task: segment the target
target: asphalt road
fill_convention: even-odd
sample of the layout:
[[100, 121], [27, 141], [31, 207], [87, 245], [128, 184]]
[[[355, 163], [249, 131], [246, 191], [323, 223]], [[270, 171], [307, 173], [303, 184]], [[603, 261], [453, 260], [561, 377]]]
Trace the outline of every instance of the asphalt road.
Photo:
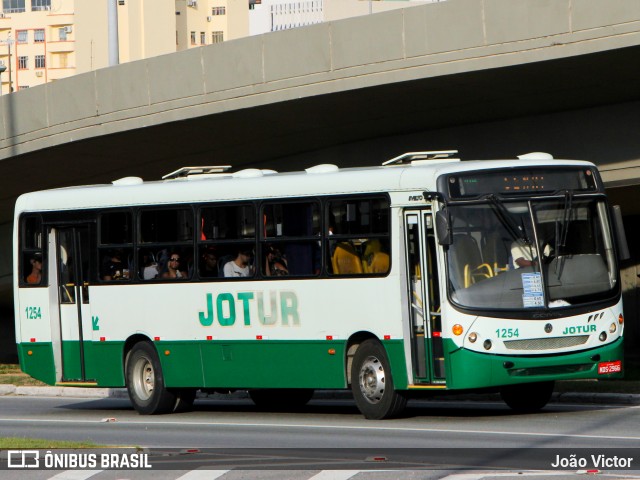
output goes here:
[[[451, 469], [475, 467], [515, 469], [542, 468], [558, 454], [569, 456], [571, 452], [615, 454], [637, 454], [640, 469], [640, 406], [551, 404], [538, 414], [515, 414], [500, 402], [412, 402], [404, 418], [382, 421], [366, 421], [357, 411], [351, 400], [315, 400], [307, 407], [297, 412], [278, 413], [260, 411], [248, 400], [197, 400], [193, 412], [161, 416], [139, 416], [125, 399], [103, 399], [2, 396], [0, 400], [0, 432], [3, 437], [28, 437], [88, 441], [101, 445], [144, 446], [155, 467], [169, 472], [167, 477], [150, 476], [150, 472], [128, 472], [127, 476], [114, 476], [114, 471], [103, 471], [95, 480], [114, 478], [190, 478], [203, 467], [220, 472], [220, 480], [233, 480], [240, 472], [234, 469], [258, 468], [238, 478], [316, 478], [322, 480], [356, 478], [439, 478], [453, 475]], [[468, 480], [487, 476], [464, 470], [464, 476], [453, 480]], [[544, 466], [526, 452], [545, 452]], [[619, 470], [616, 474], [629, 478], [640, 478], [637, 472]], [[77, 476], [70, 477], [38, 476], [41, 472], [29, 472], [35, 478], [85, 478]], [[575, 468], [561, 474], [574, 475], [581, 469]], [[213, 472], [200, 478], [217, 478]], [[554, 480], [560, 479], [559, 472], [553, 475]], [[497, 476], [507, 478], [506, 471]], [[288, 472], [278, 476], [275, 471]]]

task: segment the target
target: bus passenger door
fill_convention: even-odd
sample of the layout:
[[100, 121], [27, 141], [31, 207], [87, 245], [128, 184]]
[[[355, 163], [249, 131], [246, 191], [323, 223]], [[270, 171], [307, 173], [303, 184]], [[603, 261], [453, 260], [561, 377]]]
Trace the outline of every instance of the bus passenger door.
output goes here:
[[444, 384], [446, 380], [442, 339], [437, 253], [433, 217], [430, 210], [411, 210], [404, 213], [406, 241], [409, 307], [410, 311], [411, 354], [413, 369], [414, 383]]
[[54, 229], [54, 239], [56, 274], [52, 279], [52, 284], [57, 281], [60, 330], [60, 352], [62, 376], [62, 381], [86, 381], [85, 360], [85, 340], [91, 340], [91, 318], [89, 304], [88, 286], [89, 274], [89, 226], [72, 226]]

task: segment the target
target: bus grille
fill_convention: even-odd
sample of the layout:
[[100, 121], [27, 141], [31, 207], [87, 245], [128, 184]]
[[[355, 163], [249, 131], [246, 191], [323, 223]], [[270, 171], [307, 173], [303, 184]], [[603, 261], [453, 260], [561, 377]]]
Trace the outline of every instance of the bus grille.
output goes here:
[[587, 335], [582, 335], [578, 336], [529, 339], [504, 341], [505, 347], [510, 350], [550, 350], [575, 346], [585, 344], [590, 336]]
[[557, 365], [538, 367], [520, 368], [507, 371], [510, 376], [521, 377], [557, 375], [565, 375], [591, 371], [595, 368], [595, 364], [590, 364]]

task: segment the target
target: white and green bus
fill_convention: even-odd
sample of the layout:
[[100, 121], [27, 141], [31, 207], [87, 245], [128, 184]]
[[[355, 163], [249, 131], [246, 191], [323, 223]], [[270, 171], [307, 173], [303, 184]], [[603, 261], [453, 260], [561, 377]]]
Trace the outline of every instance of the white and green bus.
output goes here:
[[540, 410], [549, 400], [556, 380], [617, 378], [622, 375], [624, 322], [618, 266], [622, 223], [607, 202], [602, 181], [595, 166], [590, 162], [557, 160], [546, 154], [532, 154], [513, 160], [458, 161], [450, 152], [418, 152], [399, 156], [378, 167], [343, 169], [326, 163], [297, 173], [252, 169], [231, 172], [225, 167], [184, 168], [153, 182], [130, 176], [109, 184], [57, 189], [24, 194], [16, 202], [14, 238], [16, 344], [23, 371], [47, 384], [69, 386], [127, 387], [133, 407], [142, 414], [166, 413], [191, 407], [197, 392], [248, 390], [256, 404], [283, 408], [306, 403], [316, 389], [351, 389], [359, 409], [369, 419], [397, 416], [411, 396], [432, 391], [494, 389], [510, 407], [520, 410]]

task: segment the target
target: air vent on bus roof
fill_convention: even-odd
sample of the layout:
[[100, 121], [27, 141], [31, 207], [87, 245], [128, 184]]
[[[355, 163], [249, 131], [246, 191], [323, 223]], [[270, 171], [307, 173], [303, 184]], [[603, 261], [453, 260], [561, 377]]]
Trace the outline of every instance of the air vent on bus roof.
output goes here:
[[251, 168], [245, 169], [233, 173], [230, 175], [234, 178], [255, 178], [270, 175], [277, 174], [277, 171], [268, 169], [256, 169]]
[[518, 159], [527, 160], [553, 160], [554, 158], [551, 154], [543, 152], [533, 152], [529, 153], [520, 155], [517, 156]]
[[333, 164], [320, 164], [306, 169], [305, 170], [307, 174], [313, 174], [328, 173], [335, 172], [339, 170], [339, 167]]
[[115, 186], [126, 186], [139, 185], [143, 183], [143, 179], [139, 177], [129, 176], [131, 177], [125, 177], [114, 181], [111, 183]]
[[400, 155], [382, 163], [383, 166], [392, 165], [400, 165], [411, 164], [413, 165], [430, 162], [445, 161], [460, 161], [456, 158], [451, 158], [459, 152], [456, 150], [448, 150], [444, 151], [431, 151], [411, 152]]

